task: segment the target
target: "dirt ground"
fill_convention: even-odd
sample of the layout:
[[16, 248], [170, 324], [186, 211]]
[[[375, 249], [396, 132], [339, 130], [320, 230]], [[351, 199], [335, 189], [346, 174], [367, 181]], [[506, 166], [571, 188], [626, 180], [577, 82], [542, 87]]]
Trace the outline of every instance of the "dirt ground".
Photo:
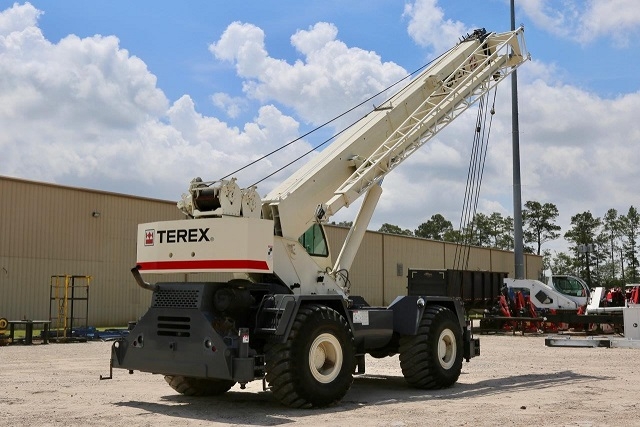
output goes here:
[[434, 425], [451, 426], [640, 426], [640, 349], [545, 347], [545, 335], [480, 335], [482, 355], [465, 364], [458, 383], [450, 389], [433, 391], [418, 390], [407, 387], [401, 374], [397, 357], [382, 359], [367, 358], [367, 374], [358, 377], [342, 402], [329, 408], [317, 410], [292, 410], [277, 403], [259, 381], [251, 382], [244, 391], [237, 385], [224, 395], [216, 398], [188, 397], [176, 394], [159, 375], [115, 370], [113, 380], [99, 381], [99, 375], [107, 375], [111, 342], [96, 342], [0, 347], [0, 425], [14, 426], [53, 425], [77, 426], [98, 425], [157, 426], [168, 425], [226, 425], [271, 426], [281, 425], [384, 426]]

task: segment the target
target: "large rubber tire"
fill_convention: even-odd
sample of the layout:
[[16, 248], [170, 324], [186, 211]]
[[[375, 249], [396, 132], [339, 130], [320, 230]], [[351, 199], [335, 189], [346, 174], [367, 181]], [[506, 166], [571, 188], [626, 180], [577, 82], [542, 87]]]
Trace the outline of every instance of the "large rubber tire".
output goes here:
[[461, 372], [463, 355], [462, 331], [457, 318], [451, 310], [438, 305], [432, 305], [426, 307], [418, 329], [418, 333], [414, 336], [403, 336], [400, 340], [400, 363], [403, 374], [407, 382], [414, 387], [424, 389], [437, 389], [449, 387], [457, 381]]
[[355, 367], [355, 350], [352, 332], [344, 317], [331, 308], [321, 305], [306, 305], [299, 309], [286, 343], [271, 342], [266, 347], [266, 377], [275, 398], [284, 405], [295, 408], [324, 407], [343, 398], [352, 384]]
[[164, 376], [165, 380], [173, 389], [182, 394], [189, 396], [211, 396], [223, 394], [232, 388], [235, 384], [235, 382], [230, 380], [210, 379], [199, 378], [179, 376]]

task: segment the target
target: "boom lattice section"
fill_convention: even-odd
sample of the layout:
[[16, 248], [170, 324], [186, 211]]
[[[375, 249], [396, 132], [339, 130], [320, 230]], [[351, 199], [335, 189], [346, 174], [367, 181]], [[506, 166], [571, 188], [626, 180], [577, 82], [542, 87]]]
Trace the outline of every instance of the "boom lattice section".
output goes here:
[[[518, 45], [513, 41], [521, 35], [521, 30], [490, 40], [496, 43], [493, 49], [485, 43], [478, 45], [472, 53], [468, 55], [468, 60], [463, 62], [446, 78], [440, 82], [435, 82], [438, 86], [375, 151], [371, 156], [364, 161], [348, 179], [335, 191], [335, 195], [327, 202], [326, 217], [331, 216], [341, 208], [347, 206], [364, 193], [373, 185], [377, 183], [393, 169], [450, 123], [459, 115], [514, 71], [524, 60], [520, 49], [516, 50], [512, 48]], [[390, 110], [394, 108], [392, 99], [378, 108]], [[419, 85], [424, 78], [424, 74], [415, 80]], [[433, 84], [428, 76], [425, 85]]]

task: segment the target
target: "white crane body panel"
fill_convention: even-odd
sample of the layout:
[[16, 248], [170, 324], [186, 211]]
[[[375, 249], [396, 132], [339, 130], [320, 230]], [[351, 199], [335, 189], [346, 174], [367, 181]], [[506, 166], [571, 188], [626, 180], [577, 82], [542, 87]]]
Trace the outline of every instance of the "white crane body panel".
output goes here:
[[220, 272], [272, 273], [274, 253], [273, 221], [251, 218], [222, 217], [224, 218], [205, 218], [147, 223], [138, 225], [137, 264], [141, 271], [148, 273]]

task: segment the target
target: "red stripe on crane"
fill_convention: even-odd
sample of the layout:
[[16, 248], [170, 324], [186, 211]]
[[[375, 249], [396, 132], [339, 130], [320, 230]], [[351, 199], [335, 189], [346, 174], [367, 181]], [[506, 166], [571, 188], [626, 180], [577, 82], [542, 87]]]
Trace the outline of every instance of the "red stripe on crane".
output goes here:
[[216, 270], [230, 269], [261, 270], [270, 271], [267, 262], [258, 260], [189, 260], [185, 261], [161, 261], [137, 262], [140, 271], [149, 270], [201, 270], [205, 269]]

